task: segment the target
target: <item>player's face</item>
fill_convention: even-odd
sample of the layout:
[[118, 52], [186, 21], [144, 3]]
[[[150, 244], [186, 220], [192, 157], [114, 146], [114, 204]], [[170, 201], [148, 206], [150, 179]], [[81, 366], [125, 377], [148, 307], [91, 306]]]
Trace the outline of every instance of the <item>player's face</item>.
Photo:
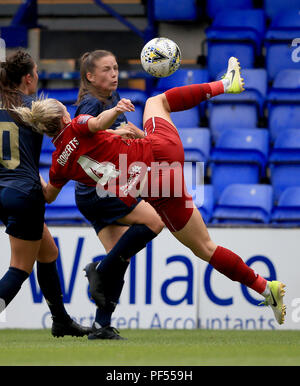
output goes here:
[[118, 76], [119, 74], [118, 69], [118, 65], [114, 56], [106, 56], [95, 61], [95, 68], [93, 73], [88, 73], [87, 76], [88, 80], [104, 95], [110, 96], [112, 92], [116, 90], [118, 86]]

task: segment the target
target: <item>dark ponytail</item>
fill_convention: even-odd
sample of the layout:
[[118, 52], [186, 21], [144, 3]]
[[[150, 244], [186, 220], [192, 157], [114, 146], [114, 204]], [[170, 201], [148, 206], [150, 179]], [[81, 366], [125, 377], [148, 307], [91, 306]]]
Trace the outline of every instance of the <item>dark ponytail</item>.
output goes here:
[[0, 67], [0, 95], [2, 107], [8, 109], [14, 106], [20, 106], [22, 103], [21, 95], [18, 89], [22, 81], [22, 77], [28, 74], [33, 75], [35, 63], [32, 58], [29, 54], [22, 50], [18, 50], [7, 58], [5, 62], [1, 62]]

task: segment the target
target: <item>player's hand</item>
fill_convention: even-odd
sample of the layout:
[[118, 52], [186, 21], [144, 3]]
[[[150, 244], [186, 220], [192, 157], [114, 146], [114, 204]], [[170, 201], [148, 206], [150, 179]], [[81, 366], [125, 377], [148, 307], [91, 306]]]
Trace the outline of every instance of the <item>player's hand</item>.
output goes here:
[[140, 129], [135, 125], [131, 122], [128, 122], [127, 125], [128, 126], [133, 130], [135, 134], [135, 138], [144, 138], [145, 136], [145, 135], [144, 131]]
[[115, 107], [116, 112], [121, 113], [126, 112], [130, 112], [135, 111], [135, 107], [134, 106], [130, 100], [125, 98], [122, 98], [117, 104]]
[[136, 136], [135, 132], [132, 128], [127, 125], [122, 125], [122, 126], [114, 130], [112, 129], [105, 130], [108, 132], [110, 132], [116, 135], [118, 135], [126, 139], [132, 139], [136, 138]]

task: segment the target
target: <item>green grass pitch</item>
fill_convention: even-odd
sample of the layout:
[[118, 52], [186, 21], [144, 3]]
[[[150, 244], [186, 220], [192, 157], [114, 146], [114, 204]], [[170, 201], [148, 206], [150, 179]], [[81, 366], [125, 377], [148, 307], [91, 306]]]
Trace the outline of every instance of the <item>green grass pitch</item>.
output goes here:
[[67, 337], [61, 338], [53, 338], [49, 330], [0, 330], [0, 366], [132, 366], [262, 366], [300, 366], [300, 331], [279, 330], [269, 331], [211, 330], [123, 330], [121, 335], [129, 339], [125, 341], [111, 341], [103, 340], [89, 341], [86, 337], [80, 338]]

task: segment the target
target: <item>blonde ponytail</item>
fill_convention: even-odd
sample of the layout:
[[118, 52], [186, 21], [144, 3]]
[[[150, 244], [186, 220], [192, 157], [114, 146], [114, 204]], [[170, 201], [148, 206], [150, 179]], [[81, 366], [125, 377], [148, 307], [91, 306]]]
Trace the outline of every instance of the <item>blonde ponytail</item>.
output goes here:
[[15, 107], [12, 109], [20, 118], [23, 123], [28, 126], [31, 126], [33, 129], [41, 134], [45, 134], [50, 137], [54, 137], [58, 132], [61, 128], [61, 119], [64, 115], [64, 110], [63, 106], [60, 102], [55, 99], [50, 98], [48, 99], [40, 99], [32, 102], [31, 109], [27, 107]]

